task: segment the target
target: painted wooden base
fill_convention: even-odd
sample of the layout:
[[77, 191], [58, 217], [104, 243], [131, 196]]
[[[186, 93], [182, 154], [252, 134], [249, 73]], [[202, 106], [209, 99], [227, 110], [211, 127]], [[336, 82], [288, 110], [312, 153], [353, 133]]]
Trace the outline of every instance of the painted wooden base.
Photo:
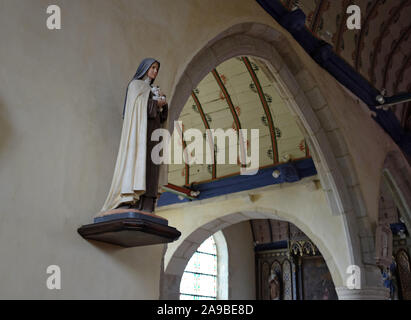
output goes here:
[[172, 242], [178, 239], [181, 234], [176, 228], [171, 227], [166, 224], [156, 222], [143, 215], [140, 215], [136, 218], [124, 218], [112, 219], [107, 221], [95, 223], [83, 226], [78, 229], [78, 233], [84, 238], [88, 240], [95, 240], [125, 247], [132, 247], [152, 245]]

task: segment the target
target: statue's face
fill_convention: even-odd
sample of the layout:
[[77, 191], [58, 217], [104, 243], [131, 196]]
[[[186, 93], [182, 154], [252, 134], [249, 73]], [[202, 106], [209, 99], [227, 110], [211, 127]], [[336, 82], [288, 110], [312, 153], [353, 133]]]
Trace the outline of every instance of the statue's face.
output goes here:
[[154, 62], [149, 69], [147, 73], [147, 75], [150, 79], [155, 80], [157, 76], [159, 68], [159, 64], [156, 62]]

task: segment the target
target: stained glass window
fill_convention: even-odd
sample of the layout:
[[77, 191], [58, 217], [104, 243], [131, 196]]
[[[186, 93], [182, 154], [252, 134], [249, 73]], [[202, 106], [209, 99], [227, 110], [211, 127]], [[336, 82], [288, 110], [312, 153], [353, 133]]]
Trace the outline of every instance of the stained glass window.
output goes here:
[[216, 300], [217, 294], [217, 256], [216, 245], [213, 236], [204, 241], [190, 259], [183, 274], [180, 286], [180, 300]]

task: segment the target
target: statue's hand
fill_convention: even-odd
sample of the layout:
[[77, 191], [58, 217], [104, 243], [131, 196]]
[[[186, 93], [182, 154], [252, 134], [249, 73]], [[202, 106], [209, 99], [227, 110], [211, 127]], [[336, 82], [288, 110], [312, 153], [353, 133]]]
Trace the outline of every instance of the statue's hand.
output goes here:
[[161, 99], [157, 100], [158, 107], [161, 108], [165, 105], [167, 104], [167, 103], [165, 99]]

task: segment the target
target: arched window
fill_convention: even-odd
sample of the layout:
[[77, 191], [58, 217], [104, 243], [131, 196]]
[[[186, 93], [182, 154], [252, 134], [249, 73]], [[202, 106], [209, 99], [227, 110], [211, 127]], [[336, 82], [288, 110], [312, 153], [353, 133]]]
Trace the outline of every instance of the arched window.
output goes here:
[[217, 300], [217, 295], [218, 276], [217, 269], [218, 262], [217, 259], [217, 250], [215, 241], [213, 236], [211, 236], [201, 244], [201, 245], [193, 255], [187, 265], [183, 274], [180, 286], [180, 300]]

